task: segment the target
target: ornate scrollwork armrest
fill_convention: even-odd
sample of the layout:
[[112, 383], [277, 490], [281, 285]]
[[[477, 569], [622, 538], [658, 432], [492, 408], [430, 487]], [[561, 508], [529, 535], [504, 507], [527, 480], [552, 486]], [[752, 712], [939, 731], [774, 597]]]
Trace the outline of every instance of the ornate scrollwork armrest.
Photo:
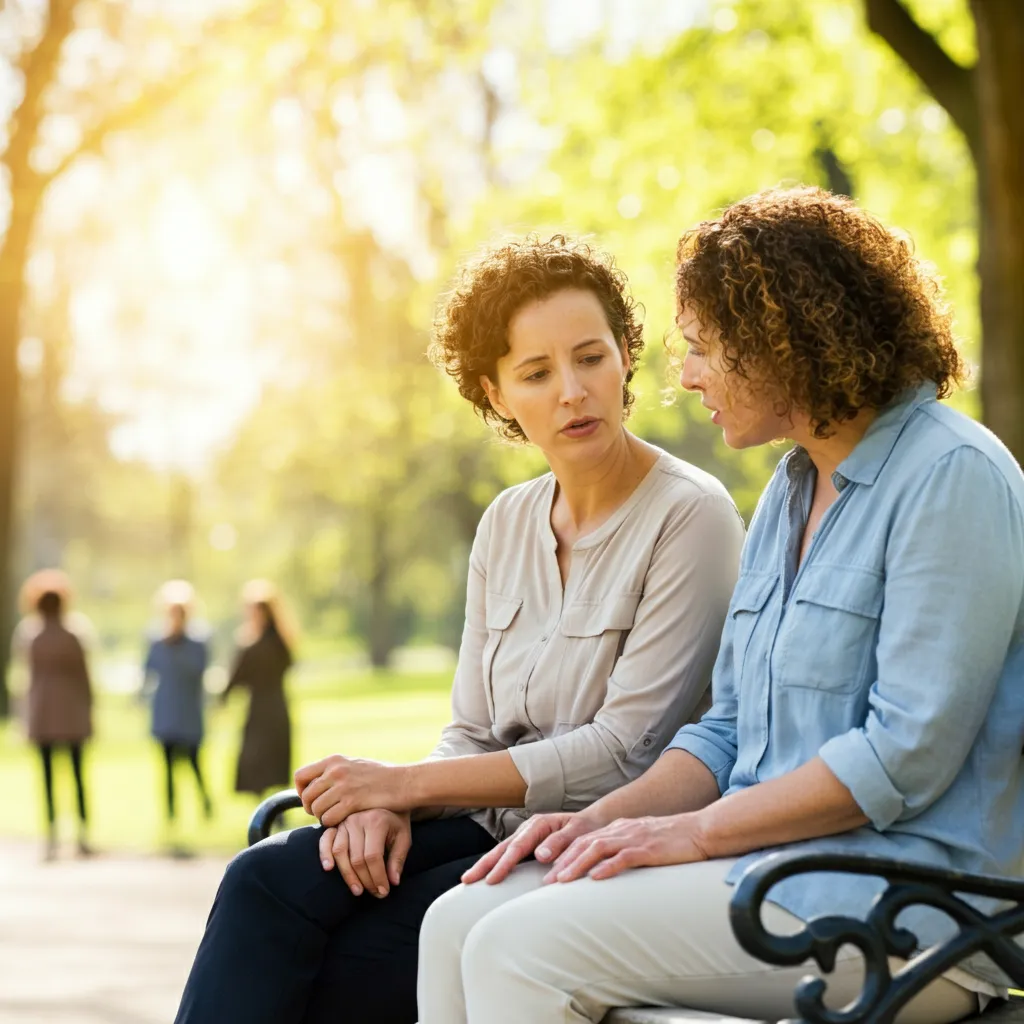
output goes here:
[[[1024, 951], [1012, 939], [1024, 931], [1024, 880], [949, 871], [881, 858], [830, 853], [771, 853], [755, 863], [740, 879], [730, 905], [730, 923], [741, 946], [754, 957], [779, 966], [795, 966], [812, 957], [826, 974], [834, 968], [837, 951], [845, 943], [857, 947], [865, 958], [865, 984], [857, 1000], [844, 1010], [829, 1010], [823, 1003], [826, 981], [808, 977], [796, 987], [795, 1002], [802, 1021], [808, 1024], [891, 1024], [900, 1008], [933, 980], [974, 952], [984, 951], [1016, 984], [1024, 986]], [[885, 879], [889, 886], [876, 898], [865, 920], [841, 916], [824, 916], [808, 921], [800, 932], [785, 937], [769, 933], [761, 923], [761, 906], [772, 887], [790, 876], [822, 871], [875, 876]], [[909, 906], [926, 905], [946, 913], [958, 926], [953, 937], [926, 950], [893, 976], [889, 969], [889, 956], [910, 960], [920, 945], [913, 932], [895, 925], [895, 918]], [[987, 916], [957, 894], [982, 896], [1010, 902], [1009, 906]]]
[[254, 812], [249, 822], [247, 839], [250, 846], [269, 836], [271, 828], [275, 820], [287, 810], [298, 808], [302, 806], [301, 800], [294, 788], [277, 792], [261, 802]]

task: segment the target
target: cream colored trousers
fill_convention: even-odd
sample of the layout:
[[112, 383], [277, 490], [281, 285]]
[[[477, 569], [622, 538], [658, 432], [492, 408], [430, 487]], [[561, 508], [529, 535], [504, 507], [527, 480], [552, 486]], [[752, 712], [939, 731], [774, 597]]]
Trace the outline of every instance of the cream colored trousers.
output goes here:
[[[784, 969], [766, 964], [745, 953], [734, 938], [726, 912], [733, 890], [724, 880], [733, 861], [719, 861], [633, 870], [611, 879], [540, 886], [545, 868], [533, 861], [519, 866], [505, 882], [494, 886], [481, 882], [451, 890], [432, 904], [421, 927], [418, 993], [420, 1024], [562, 1024], [566, 1022], [599, 1022], [612, 1007], [645, 1005], [676, 1006], [762, 1020], [796, 1016], [792, 993], [798, 981], [817, 970], [815, 964]], [[897, 1024], [947, 1024], [977, 1011], [976, 995], [945, 979], [938, 979], [906, 1007]], [[836, 970], [827, 977], [829, 1007], [840, 1008], [859, 995], [863, 970], [860, 956], [850, 948], [840, 951]], [[799, 920], [774, 904], [764, 904], [762, 921], [770, 931], [785, 935], [801, 928]]]

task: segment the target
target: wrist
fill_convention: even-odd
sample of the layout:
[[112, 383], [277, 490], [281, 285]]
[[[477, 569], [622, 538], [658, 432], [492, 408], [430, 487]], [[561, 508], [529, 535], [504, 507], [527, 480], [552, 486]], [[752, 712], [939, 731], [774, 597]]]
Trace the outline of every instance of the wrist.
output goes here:
[[601, 801], [600, 801], [581, 811], [577, 812], [577, 819], [585, 822], [592, 831], [605, 827], [623, 815], [613, 813], [610, 808], [601, 807]]
[[696, 811], [686, 812], [677, 816], [680, 822], [690, 834], [694, 843], [707, 859], [715, 859], [723, 856], [721, 840], [717, 827], [716, 802]]
[[421, 765], [398, 765], [393, 770], [397, 773], [396, 788], [398, 795], [398, 803], [397, 808], [402, 813], [408, 813], [429, 803], [425, 798], [423, 772], [416, 770], [424, 767]]

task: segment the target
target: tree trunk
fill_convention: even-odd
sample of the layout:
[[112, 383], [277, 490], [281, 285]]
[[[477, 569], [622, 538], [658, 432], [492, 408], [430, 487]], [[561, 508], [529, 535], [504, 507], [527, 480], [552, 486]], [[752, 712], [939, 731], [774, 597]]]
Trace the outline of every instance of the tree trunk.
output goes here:
[[18, 359], [22, 302], [24, 294], [24, 270], [32, 228], [38, 206], [37, 197], [34, 202], [23, 202], [20, 208], [12, 208], [12, 219], [0, 252], [0, 718], [9, 714], [9, 694], [7, 679], [11, 636], [15, 621], [14, 598], [17, 583], [12, 577], [14, 494], [18, 448], [18, 429], [20, 386]]
[[1019, 462], [1024, 463], [1024, 273], [1024, 59], [1024, 7], [1016, 0], [972, 0], [979, 54], [976, 76], [981, 132], [978, 166], [979, 198], [979, 261], [983, 347], [981, 390], [984, 422], [1004, 441]]
[[390, 597], [391, 571], [392, 567], [389, 555], [389, 536], [387, 516], [382, 504], [377, 508], [370, 507], [371, 518], [370, 535], [371, 548], [370, 557], [372, 566], [369, 581], [369, 611], [368, 628], [369, 652], [371, 664], [374, 669], [383, 669], [387, 667], [395, 646], [394, 617]]

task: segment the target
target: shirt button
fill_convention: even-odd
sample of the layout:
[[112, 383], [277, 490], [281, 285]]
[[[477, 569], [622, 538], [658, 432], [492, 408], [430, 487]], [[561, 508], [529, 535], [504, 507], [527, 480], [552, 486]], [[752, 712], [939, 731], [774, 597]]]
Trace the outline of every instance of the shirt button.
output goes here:
[[649, 747], [651, 745], [652, 741], [650, 737], [644, 739], [643, 744], [645, 747]]

